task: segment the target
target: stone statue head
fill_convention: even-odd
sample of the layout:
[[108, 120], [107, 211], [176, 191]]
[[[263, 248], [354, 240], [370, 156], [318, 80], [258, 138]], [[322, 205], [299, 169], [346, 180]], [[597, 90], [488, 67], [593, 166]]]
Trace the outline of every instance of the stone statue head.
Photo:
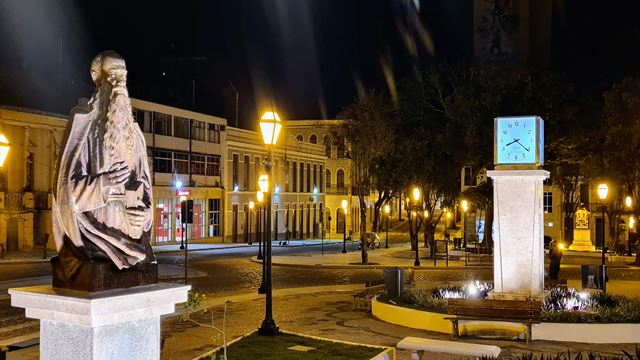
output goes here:
[[90, 71], [92, 79], [97, 86], [102, 85], [103, 81], [106, 80], [113, 85], [120, 83], [126, 82], [126, 76], [127, 72], [125, 62], [123, 58], [119, 54], [112, 50], [107, 50], [97, 55], [92, 61]]

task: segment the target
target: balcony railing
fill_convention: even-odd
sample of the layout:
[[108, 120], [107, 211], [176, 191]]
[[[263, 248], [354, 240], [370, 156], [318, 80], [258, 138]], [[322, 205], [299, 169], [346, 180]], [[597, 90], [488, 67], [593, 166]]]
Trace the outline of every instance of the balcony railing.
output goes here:
[[327, 195], [348, 195], [349, 193], [350, 188], [348, 187], [327, 187], [325, 193]]

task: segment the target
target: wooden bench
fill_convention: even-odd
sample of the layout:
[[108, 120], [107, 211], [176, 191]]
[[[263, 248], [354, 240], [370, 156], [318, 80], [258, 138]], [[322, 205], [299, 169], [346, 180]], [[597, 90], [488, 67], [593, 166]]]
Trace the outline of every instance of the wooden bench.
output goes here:
[[526, 331], [525, 335], [527, 343], [531, 342], [532, 334], [532, 324], [541, 322], [541, 301], [531, 300], [506, 300], [484, 299], [449, 299], [447, 302], [447, 311], [449, 315], [456, 315], [452, 317], [445, 318], [452, 322], [452, 339], [456, 340], [459, 336], [459, 330], [458, 323], [460, 320], [481, 321], [497, 321], [521, 323], [526, 326]]
[[365, 287], [363, 291], [362, 291], [357, 294], [353, 295], [353, 311], [363, 310], [366, 311], [371, 311], [371, 301], [373, 297], [382, 292], [386, 290], [385, 281], [382, 279], [379, 280], [369, 281], [365, 283]]
[[397, 349], [409, 350], [413, 360], [423, 360], [424, 352], [443, 353], [480, 358], [482, 357], [489, 358], [497, 358], [501, 352], [500, 348], [496, 346], [468, 343], [448, 341], [430, 339], [413, 337], [406, 337], [396, 344]]
[[565, 279], [553, 279], [546, 277], [544, 279], [544, 286], [545, 290], [549, 290], [555, 287], [558, 287], [567, 288], [567, 280]]

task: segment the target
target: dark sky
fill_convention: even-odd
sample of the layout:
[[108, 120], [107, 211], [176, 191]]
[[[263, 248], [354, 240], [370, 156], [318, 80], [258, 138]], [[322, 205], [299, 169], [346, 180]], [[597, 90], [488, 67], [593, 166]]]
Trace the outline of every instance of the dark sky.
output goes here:
[[[231, 84], [239, 91], [240, 127], [254, 128], [257, 113], [272, 105], [287, 119], [333, 118], [340, 109], [353, 100], [359, 87], [387, 90], [390, 75], [395, 82], [407, 75], [413, 63], [406, 46], [406, 36], [416, 34], [417, 26], [424, 30], [432, 44], [430, 48], [418, 41], [418, 53], [425, 64], [447, 59], [468, 59], [472, 57], [473, 2], [468, 0], [270, 0], [184, 1], [4, 0], [0, 0], [0, 102], [66, 114], [80, 96], [89, 97], [93, 89], [88, 70], [91, 59], [101, 50], [114, 49], [128, 61], [130, 96], [189, 109], [193, 107], [195, 86], [195, 110], [228, 118], [230, 124], [234, 123], [234, 95]], [[553, 8], [552, 70], [567, 73], [576, 86], [592, 94], [597, 94], [625, 75], [634, 74], [640, 69], [640, 28], [635, 1], [556, 1]], [[414, 10], [417, 2], [421, 8], [417, 16]], [[411, 19], [419, 16], [419, 26]]]

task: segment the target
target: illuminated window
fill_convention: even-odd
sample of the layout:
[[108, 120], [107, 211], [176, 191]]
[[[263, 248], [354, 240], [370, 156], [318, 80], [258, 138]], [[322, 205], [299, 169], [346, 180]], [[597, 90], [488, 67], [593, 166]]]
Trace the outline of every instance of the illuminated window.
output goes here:
[[544, 192], [543, 201], [543, 209], [545, 213], [552, 213], [553, 211], [553, 199], [552, 192]]

